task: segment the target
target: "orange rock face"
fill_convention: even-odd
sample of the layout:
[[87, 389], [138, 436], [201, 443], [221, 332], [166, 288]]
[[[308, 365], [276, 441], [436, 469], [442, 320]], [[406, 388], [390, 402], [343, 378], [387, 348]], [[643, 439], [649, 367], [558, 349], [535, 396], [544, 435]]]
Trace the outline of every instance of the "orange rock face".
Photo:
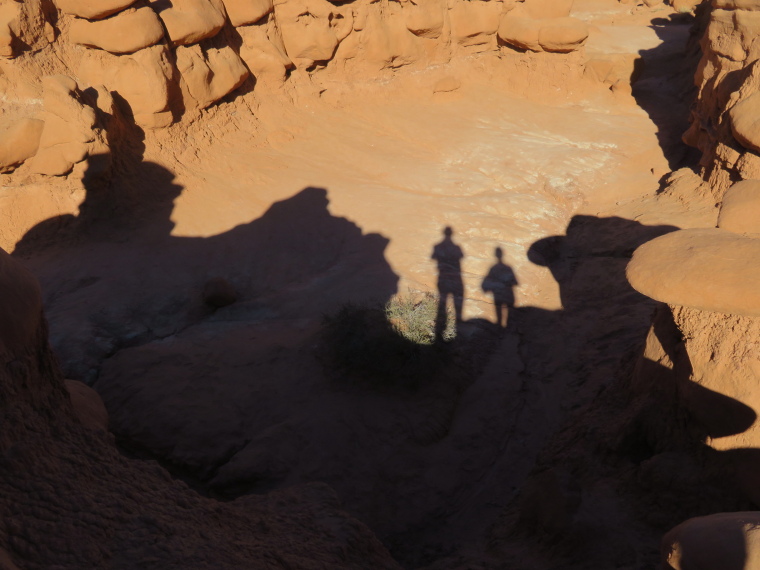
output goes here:
[[738, 183], [731, 187], [723, 197], [718, 220], [718, 227], [737, 234], [760, 234], [760, 180], [747, 180]]
[[104, 152], [107, 148], [102, 135], [96, 127], [96, 115], [94, 109], [84, 104], [79, 96], [76, 82], [71, 78], [63, 76], [48, 76], [43, 79], [45, 111], [43, 115], [44, 125], [39, 143], [39, 148], [32, 162], [33, 171], [41, 174], [54, 175], [62, 175], [68, 173], [75, 163], [81, 162], [91, 153]]
[[588, 26], [582, 21], [568, 16], [573, 2], [560, 2], [556, 4], [541, 2], [530, 4], [526, 2], [525, 6], [520, 6], [502, 16], [498, 31], [499, 38], [511, 45], [526, 50], [568, 53], [577, 50], [583, 45], [589, 34]]
[[0, 132], [0, 172], [8, 172], [36, 154], [39, 144], [44, 124], [42, 120], [26, 118], [16, 121]]
[[273, 0], [223, 0], [227, 15], [233, 26], [241, 26], [256, 23], [273, 10]]
[[156, 44], [163, 39], [164, 33], [161, 23], [154, 11], [147, 7], [142, 7], [135, 10], [127, 10], [107, 19], [95, 21], [90, 21], [83, 19], [76, 19], [72, 22], [70, 30], [70, 39], [74, 43], [90, 47], [99, 48], [114, 54], [129, 54]]
[[230, 48], [201, 50], [199, 46], [177, 48], [177, 65], [190, 97], [194, 100], [198, 107], [204, 108], [223, 97], [243, 83], [250, 73], [238, 55]]
[[172, 45], [189, 45], [214, 36], [221, 30], [226, 20], [226, 13], [221, 0], [151, 0], [150, 5], [156, 11], [163, 22]]

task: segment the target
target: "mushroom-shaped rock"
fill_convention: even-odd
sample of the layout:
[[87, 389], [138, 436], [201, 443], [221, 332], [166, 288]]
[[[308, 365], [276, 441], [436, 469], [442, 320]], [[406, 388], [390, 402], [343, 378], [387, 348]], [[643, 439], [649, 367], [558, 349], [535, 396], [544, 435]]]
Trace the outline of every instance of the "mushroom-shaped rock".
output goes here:
[[188, 92], [199, 108], [205, 108], [217, 101], [240, 86], [249, 75], [249, 71], [238, 55], [229, 47], [218, 49], [201, 50], [200, 46], [177, 48], [177, 65]]
[[718, 227], [727, 231], [739, 234], [760, 234], [760, 180], [746, 180], [737, 183], [728, 190], [723, 198], [718, 219]]
[[224, 5], [229, 19], [233, 26], [241, 26], [256, 23], [273, 10], [273, 0], [223, 0]]
[[24, 118], [13, 122], [7, 128], [0, 130], [0, 172], [8, 172], [13, 170], [19, 165], [37, 153], [44, 124], [40, 119]]
[[589, 30], [587, 24], [580, 20], [570, 17], [556, 18], [544, 21], [539, 32], [538, 42], [543, 50], [550, 52], [558, 52], [565, 53], [574, 51], [581, 47], [589, 35]]
[[215, 35], [222, 29], [226, 20], [225, 10], [221, 0], [151, 0], [150, 5], [156, 11], [166, 27], [166, 31], [173, 45], [190, 45]]
[[755, 93], [738, 103], [729, 111], [732, 133], [739, 143], [748, 148], [760, 152], [760, 93]]
[[519, 48], [534, 51], [541, 51], [542, 49], [539, 43], [539, 36], [541, 29], [541, 25], [539, 21], [534, 19], [518, 15], [508, 14], [502, 18], [497, 33], [500, 39], [509, 44]]
[[760, 560], [760, 512], [721, 513], [690, 519], [672, 529], [663, 537], [661, 550], [664, 567], [676, 570], [747, 570], [757, 568]]
[[40, 139], [39, 148], [31, 163], [32, 170], [37, 173], [49, 175], [62, 175], [68, 173], [75, 163], [81, 162], [91, 153], [104, 152], [108, 149], [101, 132], [96, 127], [96, 115], [94, 109], [86, 105], [81, 101], [76, 82], [67, 76], [55, 75], [43, 77], [44, 125]]
[[627, 267], [627, 280], [639, 292], [659, 301], [709, 311], [748, 316], [760, 316], [760, 240], [735, 234], [721, 229], [711, 228], [682, 230], [659, 237], [638, 247]]
[[495, 35], [500, 25], [501, 7], [499, 3], [491, 2], [474, 1], [457, 3], [452, 8], [449, 15], [451, 23], [452, 35], [459, 44], [466, 46], [483, 45], [495, 40]]
[[65, 386], [69, 394], [72, 405], [75, 415], [82, 425], [90, 429], [102, 431], [108, 431], [108, 414], [105, 406], [99, 395], [94, 389], [79, 381], [66, 379]]
[[82, 18], [93, 19], [101, 19], [123, 10], [134, 4], [136, 0], [55, 0], [55, 4], [62, 12]]
[[569, 16], [573, 5], [574, 0], [525, 0], [524, 6], [528, 16], [535, 19], [560, 18]]
[[70, 26], [70, 38], [73, 43], [102, 49], [115, 54], [129, 54], [156, 44], [161, 41], [164, 35], [163, 27], [156, 13], [148, 7], [142, 7], [135, 10], [131, 9], [120, 13], [110, 18], [94, 21], [76, 18]]

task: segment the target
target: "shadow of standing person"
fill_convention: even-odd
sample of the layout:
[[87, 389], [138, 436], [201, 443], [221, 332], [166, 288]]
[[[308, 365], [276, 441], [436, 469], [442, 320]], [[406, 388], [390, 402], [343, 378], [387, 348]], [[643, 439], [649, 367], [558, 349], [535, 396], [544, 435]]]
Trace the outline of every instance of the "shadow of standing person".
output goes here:
[[496, 247], [494, 251], [497, 261], [490, 269], [482, 283], [482, 291], [489, 292], [493, 295], [496, 314], [496, 324], [503, 329], [507, 329], [509, 310], [515, 305], [515, 298], [513, 289], [518, 283], [513, 269], [508, 265], [503, 262], [503, 251], [501, 247]]
[[461, 271], [461, 260], [464, 256], [462, 249], [451, 240], [453, 229], [448, 225], [444, 230], [444, 239], [434, 246], [431, 258], [437, 262], [438, 272], [438, 280], [437, 285], [439, 297], [435, 331], [437, 341], [441, 341], [447, 326], [447, 306], [448, 298], [452, 297], [455, 313], [455, 335], [462, 321], [463, 296], [464, 288]]

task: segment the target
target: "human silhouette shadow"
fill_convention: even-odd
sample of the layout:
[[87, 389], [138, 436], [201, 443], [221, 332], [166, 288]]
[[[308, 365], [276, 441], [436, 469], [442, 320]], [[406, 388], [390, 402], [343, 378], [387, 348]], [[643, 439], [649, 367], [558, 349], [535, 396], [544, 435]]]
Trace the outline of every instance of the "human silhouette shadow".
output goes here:
[[[276, 318], [317, 320], [348, 302], [386, 302], [396, 291], [398, 279], [384, 257], [388, 239], [378, 234], [365, 234], [351, 221], [330, 215], [326, 189], [308, 186], [289, 198], [276, 202], [260, 217], [208, 238], [172, 236], [174, 201], [183, 190], [170, 171], [155, 163], [139, 162], [132, 174], [106, 179], [85, 175], [86, 195], [78, 216], [58, 216], [35, 225], [18, 243], [12, 255], [23, 258], [42, 283], [51, 330], [51, 340], [68, 377], [92, 382], [98, 375], [98, 362], [116, 350], [172, 335], [198, 321], [228, 313], [240, 319]], [[208, 280], [223, 279], [237, 292], [238, 303], [218, 310], [204, 303], [202, 291]]]
[[519, 284], [512, 268], [503, 262], [503, 251], [501, 247], [496, 247], [494, 253], [497, 260], [495, 264], [490, 268], [482, 283], [482, 291], [489, 292], [493, 295], [497, 326], [506, 329], [508, 324], [509, 311], [514, 307], [515, 299], [513, 288]]
[[461, 269], [461, 261], [464, 256], [463, 250], [452, 240], [453, 230], [449, 225], [443, 231], [444, 237], [442, 241], [434, 245], [431, 257], [437, 264], [438, 273], [437, 288], [439, 295], [435, 327], [435, 335], [437, 340], [443, 340], [444, 333], [447, 327], [447, 308], [448, 300], [452, 299], [455, 315], [455, 335], [462, 321], [462, 315], [464, 295], [464, 287]]

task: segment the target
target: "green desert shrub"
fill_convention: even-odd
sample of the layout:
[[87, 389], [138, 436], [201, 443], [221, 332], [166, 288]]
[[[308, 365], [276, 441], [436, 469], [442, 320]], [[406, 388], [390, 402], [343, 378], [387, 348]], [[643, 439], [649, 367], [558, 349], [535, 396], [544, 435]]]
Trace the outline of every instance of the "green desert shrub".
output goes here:
[[[323, 363], [355, 382], [378, 385], [415, 387], [435, 373], [446, 358], [445, 351], [434, 345], [435, 316], [437, 308], [437, 296], [430, 294], [424, 294], [417, 297], [396, 296], [385, 305], [368, 305], [346, 304], [337, 313], [323, 317], [320, 347], [320, 356]], [[448, 337], [453, 337], [453, 324]]]
[[[394, 330], [409, 341], [422, 345], [429, 345], [435, 343], [435, 329], [439, 297], [431, 292], [415, 293], [411, 292], [406, 295], [396, 295], [385, 305], [385, 313]], [[453, 307], [449, 305], [447, 309], [447, 323], [442, 335], [444, 341], [452, 341], [456, 334], [456, 325]]]

